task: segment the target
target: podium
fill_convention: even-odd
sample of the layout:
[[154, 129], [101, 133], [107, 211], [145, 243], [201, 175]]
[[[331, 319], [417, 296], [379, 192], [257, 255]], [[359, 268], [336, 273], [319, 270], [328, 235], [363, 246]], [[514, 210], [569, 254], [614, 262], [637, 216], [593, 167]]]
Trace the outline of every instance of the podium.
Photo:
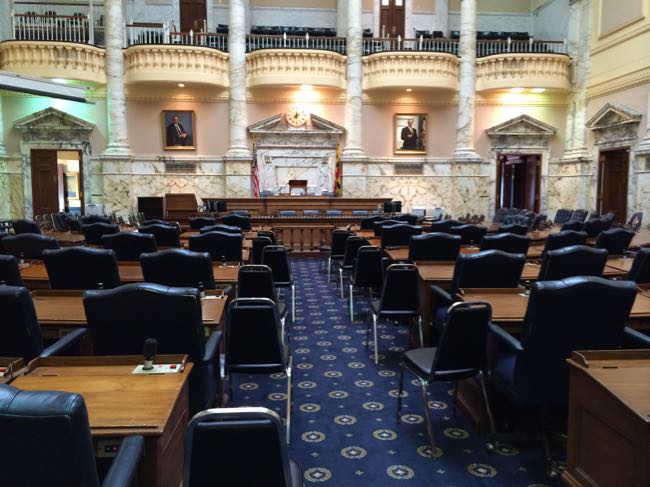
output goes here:
[[304, 193], [302, 194], [306, 195], [307, 194], [308, 182], [307, 180], [298, 179], [288, 180], [289, 191], [289, 195], [291, 195], [293, 190], [296, 189], [303, 189]]

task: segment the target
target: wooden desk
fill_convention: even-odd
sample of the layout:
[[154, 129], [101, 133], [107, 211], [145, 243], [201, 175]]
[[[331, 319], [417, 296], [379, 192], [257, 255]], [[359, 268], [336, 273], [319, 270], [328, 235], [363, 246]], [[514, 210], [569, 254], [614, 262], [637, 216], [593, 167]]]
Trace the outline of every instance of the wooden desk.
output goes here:
[[570, 381], [567, 464], [561, 480], [572, 487], [597, 485], [603, 487], [632, 486], [650, 486], [650, 350], [620, 350], [616, 351], [574, 351], [569, 359]]
[[650, 246], [650, 229], [642, 229], [636, 233], [630, 245], [631, 248], [635, 248], [644, 247]]
[[[394, 261], [408, 261], [409, 247], [401, 247], [396, 249], [386, 249], [385, 252], [390, 259]], [[530, 245], [528, 255], [527, 253], [527, 258], [540, 258], [543, 249], [543, 245]], [[481, 250], [475, 246], [463, 245], [461, 248], [461, 253], [466, 254], [473, 254], [477, 253]]]
[[128, 435], [139, 434], [145, 437], [144, 453], [139, 468], [142, 486], [169, 487], [178, 487], [182, 481], [185, 430], [188, 422], [188, 378], [193, 365], [186, 362], [187, 356], [157, 356], [157, 363], [185, 363], [183, 371], [177, 374], [151, 375], [135, 375], [131, 373], [135, 366], [142, 363], [142, 356], [104, 357], [66, 357], [38, 358], [30, 363], [27, 375], [15, 379], [12, 384], [20, 389], [33, 390], [60, 390], [82, 394], [87, 407], [91, 432], [95, 445], [97, 456], [103, 456], [105, 446], [118, 444], [121, 438]]
[[[27, 288], [32, 289], [49, 289], [49, 278], [45, 266], [42, 262], [34, 262], [28, 267], [21, 269], [21, 276]], [[124, 261], [118, 263], [121, 283], [124, 284], [135, 282], [143, 282], [144, 280], [141, 267], [139, 262], [128, 262]], [[213, 263], [213, 269], [215, 281], [219, 285], [236, 284], [238, 279], [238, 272], [239, 268], [235, 266], [222, 267], [221, 263]]]
[[630, 271], [634, 258], [628, 258], [624, 259], [620, 257], [609, 257], [607, 263], [607, 268], [614, 269], [622, 273], [626, 274]]
[[85, 238], [82, 233], [74, 232], [69, 233], [60, 231], [51, 231], [47, 232], [43, 232], [44, 236], [53, 237], [58, 241], [59, 245], [64, 246], [68, 246], [81, 245], [85, 242]]
[[312, 250], [316, 250], [325, 243], [329, 244], [331, 240], [331, 234], [334, 226], [330, 224], [281, 224], [273, 223], [272, 230], [276, 236], [278, 243], [297, 251]]

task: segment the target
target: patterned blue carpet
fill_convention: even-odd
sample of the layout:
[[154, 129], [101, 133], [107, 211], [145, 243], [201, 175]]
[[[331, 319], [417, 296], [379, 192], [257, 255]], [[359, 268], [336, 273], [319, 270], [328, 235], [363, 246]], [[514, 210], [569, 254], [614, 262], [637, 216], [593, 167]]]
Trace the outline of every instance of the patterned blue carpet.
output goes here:
[[[399, 357], [407, 345], [408, 327], [383, 322], [379, 331], [380, 364], [376, 366], [365, 344], [369, 300], [366, 294], [357, 294], [355, 300], [355, 321], [350, 323], [347, 299], [341, 299], [333, 279], [329, 284], [316, 259], [292, 259], [292, 268], [297, 287], [297, 318], [294, 324], [287, 318], [293, 364], [293, 407], [290, 454], [302, 467], [306, 486], [312, 483], [341, 486], [482, 486], [486, 485], [539, 487], [547, 485], [540, 445], [520, 446], [501, 444], [498, 453], [490, 454], [484, 451], [484, 438], [471, 428], [460, 412], [454, 414], [451, 398], [452, 384], [434, 384], [430, 390], [430, 406], [437, 440], [436, 460], [431, 459], [419, 387], [407, 373], [402, 423], [396, 423], [396, 396], [399, 384]], [[234, 375], [234, 406], [265, 406], [285, 417], [286, 381], [282, 373], [269, 376]]]

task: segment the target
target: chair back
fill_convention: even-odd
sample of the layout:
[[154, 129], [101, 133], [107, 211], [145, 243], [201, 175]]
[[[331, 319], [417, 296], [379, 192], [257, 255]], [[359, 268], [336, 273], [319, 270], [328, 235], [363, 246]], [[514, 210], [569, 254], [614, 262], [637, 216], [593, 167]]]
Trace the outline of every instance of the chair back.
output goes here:
[[450, 219], [442, 219], [444, 220], [433, 221], [430, 227], [430, 231], [433, 232], [451, 233], [450, 229], [455, 226], [459, 226], [463, 225], [462, 222], [456, 220]]
[[158, 224], [154, 224], [141, 226], [138, 230], [140, 233], [151, 234], [155, 236], [157, 245], [165, 247], [181, 247], [179, 227], [156, 223]]
[[573, 214], [573, 210], [564, 208], [557, 210], [553, 222], [556, 224], [563, 224], [569, 221], [571, 218]]
[[275, 234], [271, 231], [265, 230], [260, 230], [256, 233], [258, 237], [265, 237], [269, 238], [274, 245], [277, 243], [276, 240]]
[[208, 252], [195, 252], [184, 249], [168, 249], [154, 253], [141, 254], [140, 259], [144, 281], [172, 287], [198, 287], [201, 282], [205, 289], [215, 289], [213, 265]]
[[454, 226], [450, 228], [449, 233], [461, 236], [463, 244], [471, 244], [469, 243], [479, 244], [484, 236], [487, 234], [487, 227], [483, 226], [470, 224], [465, 224], [467, 225]]
[[509, 253], [526, 255], [530, 245], [530, 239], [528, 236], [512, 233], [499, 233], [496, 235], [487, 235], [482, 239], [480, 249], [481, 251], [490, 250], [500, 250]]
[[[283, 437], [282, 421], [274, 411], [259, 407], [211, 409], [197, 413], [189, 423], [186, 438], [184, 477], [183, 486], [188, 487], [207, 487], [213, 485], [215, 472], [219, 472], [219, 483], [233, 487], [257, 486], [300, 487], [292, 485], [290, 464], [286, 442]], [[250, 459], [250, 445], [255, 445], [255, 449], [265, 453]], [[216, 450], [220, 455], [213, 455]]]
[[[0, 385], [0, 435], [6, 441], [13, 440], [0, 456], [0, 468], [3, 485], [22, 486], [69, 486], [100, 487], [95, 460], [93, 442], [91, 437], [87, 410], [82, 396], [74, 393], [54, 391], [33, 391], [21, 390], [8, 385]], [[38, 467], [33, 463], [38, 457]]]
[[630, 218], [627, 224], [627, 226], [636, 232], [637, 231], [641, 228], [641, 226], [643, 218], [643, 212], [635, 212]]
[[336, 229], [332, 231], [331, 250], [331, 257], [343, 257], [345, 252], [347, 238], [356, 235], [352, 232], [344, 229]]
[[264, 297], [276, 301], [276, 291], [273, 278], [272, 270], [267, 265], [244, 265], [239, 268], [238, 274], [237, 297]]
[[43, 351], [43, 343], [41, 329], [37, 320], [36, 314], [31, 295], [25, 287], [4, 285], [0, 287], [0, 308], [2, 312], [2, 338], [0, 342], [0, 356], [7, 357], [20, 357], [26, 360], [26, 363], [37, 357]]
[[204, 233], [200, 235], [190, 236], [188, 240], [189, 244], [189, 250], [197, 252], [208, 252], [213, 261], [232, 261], [241, 262], [242, 258], [242, 253], [243, 239], [241, 234], [226, 233], [218, 231], [211, 231], [213, 232]]
[[2, 239], [2, 246], [5, 253], [18, 257], [22, 256], [29, 259], [42, 259], [43, 251], [47, 249], [59, 249], [59, 243], [55, 238], [39, 234], [25, 233], [23, 234], [7, 236]]
[[379, 215], [375, 215], [365, 218], [363, 218], [360, 223], [360, 229], [363, 230], [374, 230], [374, 227], [375, 223], [382, 221], [387, 220], [387, 218], [383, 216]]
[[461, 288], [513, 288], [518, 286], [526, 257], [524, 254], [512, 254], [497, 250], [488, 250], [473, 254], [459, 254], [455, 266], [451, 287], [452, 293]]
[[224, 233], [234, 234], [242, 236], [242, 229], [239, 227], [222, 224], [213, 224], [215, 225], [205, 226], [200, 228], [200, 233], [203, 234], [208, 232], [212, 232], [216, 231]]
[[513, 224], [509, 224], [501, 225], [497, 230], [497, 234], [505, 233], [509, 233], [524, 236], [526, 236], [529, 229], [527, 225], [512, 223]]
[[102, 236], [105, 235], [120, 233], [120, 229], [117, 224], [101, 223], [86, 224], [82, 224], [81, 227], [86, 243], [92, 245], [102, 245]]
[[120, 275], [116, 255], [112, 250], [76, 246], [53, 250], [45, 250], [42, 255], [48, 275], [51, 289], [97, 289], [101, 287], [108, 289], [120, 286]]
[[263, 249], [262, 256], [262, 264], [271, 268], [273, 274], [273, 278], [276, 285], [287, 285], [293, 282], [288, 256], [288, 252], [286, 248], [280, 245], [268, 245]]
[[587, 238], [586, 232], [569, 230], [564, 230], [557, 233], [549, 234], [545, 242], [543, 253], [553, 250], [576, 245], [584, 245]]
[[602, 230], [609, 230], [612, 226], [614, 222], [615, 216], [616, 215], [612, 212], [608, 212], [603, 216], [601, 218], [601, 223], [603, 226]]
[[357, 257], [354, 262], [352, 277], [354, 285], [364, 287], [372, 288], [377, 290], [381, 289], [383, 282], [383, 255], [382, 251], [379, 247], [371, 246], [362, 246], [358, 248]]
[[319, 215], [320, 213], [320, 211], [316, 209], [306, 209], [304, 210], [303, 211], [303, 215], [308, 216], [312, 216]]
[[245, 231], [246, 230], [251, 230], [250, 220], [249, 216], [234, 213], [232, 214], [223, 216], [221, 219], [222, 223], [226, 225], [235, 226], [240, 228]]
[[650, 283], [650, 248], [640, 248], [635, 256], [630, 270], [626, 279], [632, 280], [638, 284], [645, 284]]
[[18, 261], [13, 255], [4, 255], [0, 254], [0, 285], [4, 284], [11, 286], [25, 286], [21, 276]]
[[587, 233], [588, 237], [595, 237], [601, 233], [602, 231], [607, 229], [605, 223], [602, 218], [594, 218], [586, 221], [583, 225], [582, 230]]
[[392, 219], [384, 219], [379, 221], [375, 222], [373, 228], [375, 236], [381, 236], [383, 231], [384, 226], [390, 226], [394, 225], [403, 224], [403, 222], [398, 220]]
[[486, 366], [487, 343], [489, 327], [492, 315], [492, 310], [490, 304], [483, 302], [456, 302], [451, 305], [444, 320], [438, 344], [433, 363], [432, 372], [441, 371], [467, 371], [467, 375], [477, 375], [479, 371], [485, 370]]
[[176, 223], [169, 221], [161, 219], [146, 219], [141, 222], [141, 226], [157, 225], [176, 226]]
[[114, 250], [118, 261], [139, 261], [141, 253], [149, 253], [156, 252], [157, 248], [156, 243], [155, 236], [151, 234], [144, 234], [136, 232], [120, 232], [115, 234], [103, 235], [102, 240], [104, 248]]
[[343, 214], [342, 210], [337, 209], [333, 209], [331, 210], [326, 210], [326, 213], [325, 211], [326, 216], [340, 216]]
[[82, 224], [81, 220], [67, 213], [63, 213], [61, 216], [68, 230], [82, 232]]
[[414, 261], [455, 261], [460, 251], [462, 240], [461, 236], [438, 232], [412, 236], [409, 241], [409, 260]]
[[216, 220], [212, 217], [190, 217], [189, 220], [190, 230], [198, 230], [204, 227], [214, 225]]
[[274, 245], [270, 238], [263, 236], [264, 237], [259, 236], [252, 239], [251, 256], [251, 262], [256, 265], [261, 264], [262, 260], [263, 252], [264, 248], [269, 245]]
[[577, 221], [583, 223], [584, 223], [588, 215], [588, 211], [585, 209], [578, 209], [574, 210], [572, 215], [569, 221]]
[[585, 224], [581, 221], [575, 220], [570, 220], [562, 225], [561, 227], [561, 231], [569, 231], [569, 230], [577, 232], [582, 232], [584, 228]]
[[577, 245], [546, 252], [543, 258], [538, 279], [543, 281], [558, 280], [576, 276], [601, 276], [607, 261], [608, 254], [605, 249], [597, 249], [581, 245]]
[[225, 362], [227, 375], [231, 371], [257, 373], [276, 370], [286, 364], [287, 358], [281, 335], [280, 319], [276, 303], [272, 299], [257, 297], [259, 298], [238, 298], [230, 302], [228, 309], [225, 331], [226, 345], [226, 355]]
[[418, 223], [418, 216], [414, 214], [407, 213], [403, 213], [403, 214], [393, 216], [392, 219], [395, 220], [402, 222], [405, 222], [410, 225], [417, 225]]
[[618, 227], [602, 231], [597, 237], [595, 246], [598, 248], [606, 249], [609, 255], [622, 255], [629, 247], [631, 242], [635, 235], [634, 231]]
[[387, 225], [383, 227], [381, 238], [381, 244], [382, 248], [394, 246], [408, 246], [411, 237], [415, 235], [420, 235], [422, 232], [422, 227], [415, 225], [405, 224], [401, 224], [391, 225]]
[[342, 265], [348, 268], [352, 268], [355, 258], [356, 260], [358, 249], [361, 247], [370, 245], [369, 241], [365, 237], [361, 237], [355, 235], [349, 236], [346, 240]]
[[81, 217], [81, 220], [82, 224], [106, 223], [108, 224], [112, 223], [110, 218], [106, 216], [94, 215], [87, 215], [89, 216], [85, 216]]
[[386, 269], [381, 297], [380, 310], [384, 313], [388, 314], [393, 313], [409, 313], [418, 314], [420, 305], [419, 300], [418, 277], [417, 268], [412, 264], [392, 264]]
[[42, 232], [39, 224], [31, 220], [25, 219], [20, 219], [12, 221], [12, 227], [16, 235], [21, 234], [28, 233], [37, 234], [41, 234]]

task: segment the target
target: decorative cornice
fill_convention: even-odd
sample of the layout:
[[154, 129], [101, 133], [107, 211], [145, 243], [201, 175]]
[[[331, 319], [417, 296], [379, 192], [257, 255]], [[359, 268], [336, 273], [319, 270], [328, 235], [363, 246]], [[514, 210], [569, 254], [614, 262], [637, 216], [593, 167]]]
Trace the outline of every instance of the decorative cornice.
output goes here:
[[591, 85], [588, 88], [588, 99], [592, 99], [604, 96], [630, 88], [645, 84], [650, 83], [650, 67], [645, 67], [636, 71], [622, 75], [606, 81]]

